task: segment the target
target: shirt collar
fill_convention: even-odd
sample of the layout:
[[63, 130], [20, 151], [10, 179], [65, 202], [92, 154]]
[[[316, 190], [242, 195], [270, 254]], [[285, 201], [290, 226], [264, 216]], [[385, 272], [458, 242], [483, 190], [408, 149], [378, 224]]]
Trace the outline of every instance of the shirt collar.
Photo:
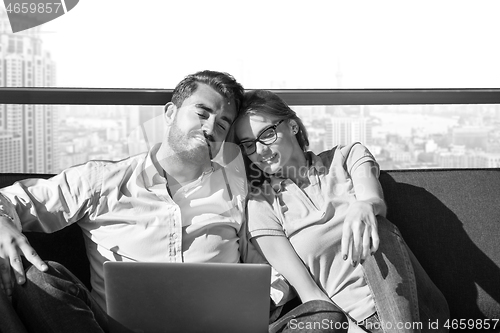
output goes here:
[[309, 150], [307, 153], [306, 151], [306, 156], [308, 163], [309, 169], [309, 171], [310, 175], [312, 170], [313, 170], [319, 175], [323, 175], [327, 173], [327, 169], [323, 162], [321, 158]]
[[[322, 161], [320, 157], [315, 154], [311, 151], [305, 152], [308, 169], [308, 176], [311, 180], [311, 184], [316, 182], [316, 180], [312, 181], [311, 176], [318, 176], [326, 174], [327, 172], [326, 168]], [[270, 184], [276, 193], [280, 193], [282, 189], [283, 183], [289, 179], [285, 178], [281, 178], [276, 176], [270, 175]]]
[[[156, 155], [162, 143], [156, 143], [148, 152], [145, 160], [143, 164], [143, 173], [144, 183], [147, 188], [162, 184], [167, 184], [167, 180], [165, 179], [163, 169], [156, 159]], [[196, 180], [201, 180], [208, 175], [222, 168], [218, 163], [212, 161], [212, 167], [204, 171]]]

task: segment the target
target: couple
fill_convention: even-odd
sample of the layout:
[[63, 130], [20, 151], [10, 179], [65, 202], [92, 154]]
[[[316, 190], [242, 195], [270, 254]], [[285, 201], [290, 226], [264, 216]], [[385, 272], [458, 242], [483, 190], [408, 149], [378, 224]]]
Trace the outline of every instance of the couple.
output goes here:
[[[392, 331], [402, 332], [398, 325], [446, 316], [447, 304], [407, 248], [395, 227], [384, 219], [385, 207], [377, 177], [379, 167], [366, 149], [359, 144], [335, 148], [317, 156], [307, 151], [307, 133], [293, 111], [274, 94], [264, 91], [244, 92], [242, 86], [228, 74], [204, 70], [188, 76], [177, 85], [164, 113], [166, 128], [163, 141], [145, 153], [116, 162], [93, 161], [67, 169], [49, 180], [34, 179], [25, 180], [0, 190], [0, 267], [2, 291], [7, 294], [28, 329], [38, 332], [78, 331], [87, 332], [107, 331], [102, 264], [108, 260], [203, 262], [249, 262], [268, 261], [278, 272], [272, 282], [271, 297], [276, 306], [288, 298], [287, 282], [296, 290], [303, 304], [285, 314], [269, 328], [273, 331], [287, 330], [300, 331], [292, 326], [294, 313], [310, 313], [311, 320], [329, 319], [350, 324], [353, 331], [386, 329], [384, 323], [392, 323]], [[91, 269], [92, 289], [91, 293], [61, 265], [43, 262], [20, 232], [30, 230], [49, 232], [58, 230], [71, 223], [78, 223], [84, 232]], [[230, 145], [221, 149], [226, 168], [212, 161], [218, 154], [226, 137], [238, 144], [245, 157], [250, 194], [237, 166], [231, 168]], [[20, 255], [33, 264], [25, 273]]]

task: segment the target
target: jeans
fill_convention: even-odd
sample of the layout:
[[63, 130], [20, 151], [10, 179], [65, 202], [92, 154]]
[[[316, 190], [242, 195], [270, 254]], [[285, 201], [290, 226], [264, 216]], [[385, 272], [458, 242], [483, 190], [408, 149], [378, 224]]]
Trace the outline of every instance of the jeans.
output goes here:
[[377, 313], [374, 313], [374, 314], [363, 321], [363, 323], [358, 323], [359, 327], [365, 332], [376, 333], [382, 333], [383, 331], [380, 321], [380, 320]]
[[26, 273], [27, 281], [22, 285], [16, 285], [13, 294], [12, 303], [19, 317], [30, 332], [45, 332], [49, 333], [66, 332], [107, 332], [107, 314], [92, 297], [89, 290], [70, 272], [63, 266], [54, 262], [48, 262], [49, 269], [45, 272], [41, 272], [33, 266], [28, 269]]
[[[358, 324], [349, 316], [349, 332], [370, 332], [375, 333], [382, 332], [386, 333], [447, 332], [443, 325], [449, 317], [449, 310], [447, 302], [440, 290], [436, 287], [406, 244], [396, 226], [384, 218], [378, 217], [378, 228], [380, 240], [379, 250], [362, 264], [366, 281], [370, 288], [374, 298], [376, 313]], [[437, 329], [435, 323], [439, 323], [439, 329]]]
[[343, 312], [332, 303], [320, 300], [314, 300], [299, 305], [288, 312], [269, 327], [269, 333], [336, 333], [347, 332], [349, 324], [346, 317]]
[[[380, 246], [378, 251], [364, 262], [365, 277], [374, 297], [376, 310], [382, 330], [387, 333], [392, 332], [446, 332], [442, 325], [449, 317], [449, 309], [445, 298], [426, 273], [403, 239], [397, 227], [386, 219], [378, 217], [378, 228], [380, 239]], [[430, 323], [440, 323], [440, 329], [436, 330], [433, 325], [432, 329]]]
[[20, 320], [17, 314], [12, 306], [11, 300], [7, 296], [1, 288], [0, 291], [0, 312], [1, 316], [0, 323], [0, 333], [26, 333], [26, 330], [23, 324]]

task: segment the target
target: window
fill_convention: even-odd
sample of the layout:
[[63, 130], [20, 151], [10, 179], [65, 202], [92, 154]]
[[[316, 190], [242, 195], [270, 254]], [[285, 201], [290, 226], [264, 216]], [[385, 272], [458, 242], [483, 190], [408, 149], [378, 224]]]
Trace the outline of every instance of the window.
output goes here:
[[23, 52], [23, 43], [22, 39], [18, 38], [20, 39], [17, 39], [17, 48], [16, 50], [18, 54], [22, 54]]
[[[203, 69], [213, 69], [231, 73], [248, 89], [331, 89], [500, 88], [500, 49], [494, 41], [498, 39], [500, 2], [495, 0], [470, 2], [449, 0], [408, 2], [389, 0], [381, 2], [362, 0], [356, 2], [319, 0], [312, 3], [258, 0], [243, 2], [220, 0], [192, 2], [152, 0], [138, 6], [135, 0], [86, 0], [85, 5], [79, 3], [66, 17], [53, 20], [23, 34], [3, 34], [0, 41], [1, 85], [39, 87], [128, 88], [172, 88], [187, 74]], [[323, 107], [326, 113], [353, 114], [363, 109], [366, 113], [356, 120], [334, 121], [327, 127], [310, 119], [311, 135], [318, 149], [348, 138], [361, 138], [382, 154], [377, 156], [389, 168], [444, 165], [446, 156], [455, 165], [470, 163], [481, 152], [496, 154], [496, 143], [500, 126], [498, 105], [423, 105], [418, 107], [406, 106], [363, 106]], [[78, 163], [89, 156], [82, 147], [92, 147], [88, 142], [105, 142], [127, 137], [132, 129], [119, 125], [115, 126], [106, 116], [96, 123], [108, 124], [116, 129], [92, 128], [86, 137], [80, 134], [80, 125], [97, 118], [95, 111], [105, 109], [126, 118], [122, 111], [135, 113], [136, 107], [112, 107], [90, 106], [43, 106], [42, 111], [27, 111], [26, 116], [35, 118], [40, 112], [48, 115], [44, 119], [54, 124], [44, 132], [54, 136], [53, 156], [64, 156], [65, 162], [50, 163], [54, 171], [60, 166]], [[452, 123], [443, 126], [438, 133], [423, 133], [419, 120], [428, 117], [440, 118], [444, 112]], [[204, 28], [208, 16], [224, 23], [219, 34]], [[9, 109], [4, 117], [3, 126], [13, 126], [18, 109]], [[404, 133], [384, 133], [379, 122], [389, 122]], [[298, 107], [305, 119], [319, 110], [320, 106]], [[6, 13], [0, 13], [0, 24], [10, 28]], [[109, 159], [123, 157], [124, 148], [110, 154]], [[439, 149], [443, 149], [440, 162], [433, 159]], [[404, 120], [412, 118], [414, 127], [408, 129]], [[55, 111], [52, 117], [45, 112], [50, 109]], [[165, 21], [164, 13], [174, 13]], [[391, 147], [382, 149], [380, 141]], [[73, 134], [76, 140], [68, 139], [68, 134]], [[478, 112], [476, 117], [467, 110]], [[21, 136], [33, 134], [17, 133]]]
[[7, 52], [10, 53], [15, 53], [15, 40], [14, 38], [10, 38], [8, 42], [8, 48]]
[[[25, 112], [30, 129], [23, 131], [22, 117], [12, 118], [9, 131], [14, 132], [19, 136], [9, 135], [3, 138], [7, 148], [21, 141], [20, 148], [14, 153], [8, 153], [6, 148], [0, 147], [0, 153], [3, 157], [2, 163], [12, 165], [13, 169], [2, 167], [2, 172], [28, 172], [34, 168], [30, 165], [34, 162], [32, 158], [34, 150], [38, 153], [43, 152], [48, 164], [51, 168], [42, 170], [36, 169], [36, 172], [55, 173], [73, 165], [83, 163], [96, 156], [100, 159], [117, 160], [146, 151], [151, 146], [161, 141], [163, 134], [163, 106], [110, 106], [88, 105], [77, 106], [61, 105], [35, 105], [35, 112], [29, 111]], [[31, 105], [23, 105], [11, 110], [18, 115], [31, 108]], [[43, 118], [45, 123], [35, 120], [40, 113], [48, 114], [50, 110], [51, 118]], [[16, 163], [20, 158], [25, 159], [25, 170], [19, 170]], [[10, 105], [5, 105], [9, 111]], [[36, 139], [32, 133], [37, 133]], [[26, 141], [24, 144], [20, 138]]]
[[336, 145], [359, 141], [367, 146], [383, 169], [444, 168], [482, 168], [499, 167], [500, 149], [500, 105], [372, 105], [368, 106], [336, 106], [292, 107], [303, 121], [309, 135], [310, 150], [319, 153]]

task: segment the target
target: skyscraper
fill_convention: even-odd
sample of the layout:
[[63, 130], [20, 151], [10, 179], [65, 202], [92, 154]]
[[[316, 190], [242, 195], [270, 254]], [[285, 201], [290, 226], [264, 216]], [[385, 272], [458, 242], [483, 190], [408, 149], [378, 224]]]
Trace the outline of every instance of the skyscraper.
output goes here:
[[333, 116], [325, 122], [325, 147], [332, 147], [339, 144], [347, 144], [355, 142], [361, 142], [367, 145], [371, 144], [372, 140], [372, 127], [370, 118], [361, 114], [360, 116]]
[[[56, 121], [57, 113], [53, 105], [12, 105], [0, 105], [0, 136], [2, 140], [0, 147], [0, 154], [3, 160], [0, 165], [0, 172], [34, 172], [38, 173], [53, 172], [58, 169], [59, 158], [56, 139]], [[15, 34], [12, 33], [6, 11], [0, 10], [0, 86], [11, 87], [46, 87], [55, 85], [55, 64], [51, 59], [49, 53], [43, 50], [39, 27], [32, 28]]]

